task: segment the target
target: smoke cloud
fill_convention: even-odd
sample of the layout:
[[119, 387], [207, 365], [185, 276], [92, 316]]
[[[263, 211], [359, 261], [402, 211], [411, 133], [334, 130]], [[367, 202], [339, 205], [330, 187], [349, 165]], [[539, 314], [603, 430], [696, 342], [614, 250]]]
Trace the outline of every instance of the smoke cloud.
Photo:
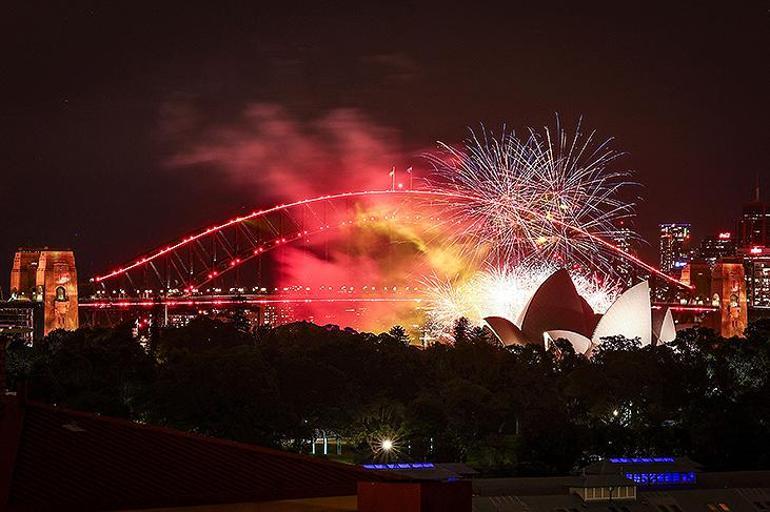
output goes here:
[[[278, 105], [252, 104], [245, 108], [233, 122], [213, 123], [204, 120], [200, 113], [188, 104], [167, 104], [162, 117], [163, 134], [175, 147], [166, 165], [175, 172], [202, 171], [217, 173], [233, 187], [254, 192], [264, 206], [347, 191], [382, 190], [391, 187], [390, 168], [395, 165], [402, 168], [407, 166], [396, 131], [374, 123], [356, 109], [337, 109], [311, 120], [301, 120]], [[400, 226], [396, 223], [371, 222], [370, 218], [409, 214], [409, 208], [380, 201], [375, 204], [361, 201], [350, 213], [356, 226], [336, 232], [336, 240], [306, 241], [279, 249], [272, 256], [276, 265], [273, 278], [280, 293], [301, 294], [305, 288], [311, 296], [344, 297], [341, 286], [354, 288], [354, 294], [367, 294], [373, 297], [391, 295], [401, 297], [415, 296], [415, 292], [405, 289], [419, 284], [421, 276], [431, 271], [429, 249], [421, 236], [419, 226]], [[397, 323], [408, 326], [416, 321], [414, 304], [369, 302], [359, 303], [308, 302], [294, 307], [294, 316], [309, 319], [322, 324], [331, 322], [362, 329], [384, 330]]]
[[388, 174], [391, 167], [404, 161], [396, 131], [376, 124], [355, 109], [336, 109], [309, 121], [301, 120], [280, 106], [269, 104], [253, 104], [246, 107], [235, 122], [207, 125], [201, 121], [200, 113], [187, 104], [168, 104], [164, 110], [162, 125], [165, 135], [177, 144], [178, 148], [167, 161], [169, 167], [179, 170], [205, 168], [220, 174], [236, 187], [251, 187], [262, 198], [288, 201], [338, 192], [387, 188], [390, 184]]

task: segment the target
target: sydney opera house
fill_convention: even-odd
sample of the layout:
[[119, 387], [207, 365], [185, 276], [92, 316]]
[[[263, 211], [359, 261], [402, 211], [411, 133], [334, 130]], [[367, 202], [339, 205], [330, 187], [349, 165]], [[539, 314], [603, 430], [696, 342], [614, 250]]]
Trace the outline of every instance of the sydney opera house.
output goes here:
[[630, 339], [638, 339], [642, 346], [663, 344], [674, 340], [676, 336], [674, 321], [670, 309], [652, 310], [649, 283], [644, 280], [622, 293], [603, 315], [594, 312], [588, 303], [578, 292], [568, 272], [562, 269], [551, 275], [533, 294], [517, 319], [513, 321], [500, 317], [485, 317], [485, 323], [504, 345], [522, 344], [540, 344], [547, 348], [554, 340], [563, 339], [569, 341], [576, 352], [590, 357], [606, 338], [620, 336]]

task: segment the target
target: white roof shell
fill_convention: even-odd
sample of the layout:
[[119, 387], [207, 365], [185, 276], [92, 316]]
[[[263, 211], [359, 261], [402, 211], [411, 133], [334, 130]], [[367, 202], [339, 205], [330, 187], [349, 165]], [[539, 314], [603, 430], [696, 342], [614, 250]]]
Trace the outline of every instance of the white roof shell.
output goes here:
[[548, 349], [551, 343], [559, 339], [564, 339], [570, 342], [577, 354], [586, 354], [591, 348], [591, 340], [582, 334], [571, 331], [563, 330], [552, 330], [544, 333], [545, 348]]
[[593, 343], [598, 346], [603, 338], [617, 336], [622, 336], [629, 339], [639, 338], [642, 346], [650, 345], [652, 341], [652, 320], [649, 282], [643, 281], [623, 292], [602, 317], [597, 325], [592, 337]]
[[664, 312], [657, 312], [657, 314], [653, 314], [653, 337], [658, 345], [668, 343], [675, 340], [676, 336], [676, 329], [671, 310], [670, 308], [666, 308]]

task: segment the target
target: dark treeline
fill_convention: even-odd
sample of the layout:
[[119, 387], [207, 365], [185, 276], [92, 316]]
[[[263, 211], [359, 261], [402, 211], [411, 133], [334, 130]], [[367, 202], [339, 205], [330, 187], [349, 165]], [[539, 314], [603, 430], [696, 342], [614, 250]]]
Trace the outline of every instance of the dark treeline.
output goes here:
[[565, 473], [599, 456], [642, 455], [687, 455], [710, 468], [770, 468], [770, 321], [752, 323], [745, 339], [723, 339], [706, 330], [686, 330], [669, 346], [640, 348], [626, 339], [609, 339], [591, 361], [576, 355], [565, 342], [549, 353], [536, 346], [504, 348], [495, 344], [485, 332], [458, 321], [454, 346], [436, 345], [424, 350], [410, 346], [402, 328], [378, 335], [301, 323], [250, 332], [241, 321], [221, 322], [201, 317], [184, 327], [155, 332], [150, 348], [142, 347], [127, 328], [56, 331], [31, 348], [14, 341], [7, 343], [6, 363], [9, 388], [23, 385], [30, 398], [72, 408], [251, 443], [307, 451], [316, 432], [323, 431], [346, 439], [345, 457], [356, 462], [372, 458], [371, 440], [395, 436], [402, 460], [465, 461], [487, 472], [527, 474]]

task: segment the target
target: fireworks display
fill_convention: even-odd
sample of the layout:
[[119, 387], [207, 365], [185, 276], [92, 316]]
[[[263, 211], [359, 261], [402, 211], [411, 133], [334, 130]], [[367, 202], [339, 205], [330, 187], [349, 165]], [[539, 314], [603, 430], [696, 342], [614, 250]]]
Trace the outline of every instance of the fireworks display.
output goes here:
[[489, 261], [504, 265], [532, 262], [557, 262], [563, 265], [579, 265], [609, 271], [616, 256], [610, 248], [596, 240], [613, 240], [618, 234], [620, 221], [633, 215], [633, 205], [619, 198], [621, 190], [631, 185], [628, 172], [615, 171], [610, 168], [622, 153], [611, 148], [611, 139], [597, 144], [595, 132], [584, 135], [578, 123], [574, 137], [561, 128], [557, 120], [556, 129], [545, 128], [541, 133], [529, 128], [523, 138], [504, 130], [497, 137], [483, 129], [480, 135], [473, 133], [459, 149], [440, 142], [441, 152], [428, 157], [435, 170], [429, 186], [437, 190], [453, 192], [456, 196], [442, 200], [448, 222], [456, 238], [472, 240], [476, 258], [480, 254]]
[[[455, 320], [465, 316], [473, 325], [481, 325], [483, 317], [494, 316], [508, 318], [515, 322], [520, 316], [528, 301], [541, 284], [552, 274], [558, 270], [558, 265], [543, 262], [538, 264], [524, 264], [500, 269], [493, 267], [473, 273], [467, 280], [443, 280], [434, 276], [425, 280], [424, 287], [426, 291], [430, 323], [444, 330], [452, 326]], [[604, 313], [614, 301], [621, 290], [617, 284], [610, 279], [602, 279], [596, 275], [592, 276], [573, 270], [570, 274], [579, 294], [585, 298], [595, 312]]]
[[[247, 288], [239, 280], [254, 278], [248, 285], [302, 301], [281, 319], [309, 319], [322, 323], [342, 323], [362, 329], [381, 330], [398, 323], [419, 334], [425, 322], [446, 331], [462, 315], [478, 326], [484, 316], [501, 316], [515, 321], [537, 287], [557, 269], [567, 268], [579, 291], [597, 312], [605, 311], [619, 291], [618, 263], [625, 259], [647, 272], [677, 282], [614, 245], [617, 240], [632, 241], [636, 237], [626, 220], [633, 215], [634, 204], [623, 200], [632, 184], [629, 173], [616, 168], [621, 153], [578, 123], [572, 135], [557, 122], [554, 128], [528, 129], [518, 133], [502, 129], [497, 135], [485, 129], [473, 133], [462, 145], [439, 144], [439, 151], [426, 156], [434, 171], [425, 180], [414, 176], [410, 166], [404, 174], [380, 165], [355, 165], [365, 183], [378, 183], [372, 189], [347, 191], [302, 198], [291, 185], [287, 202], [236, 217], [179, 239], [93, 280], [103, 285], [105, 280], [125, 283], [147, 295], [160, 284], [170, 289], [157, 294], [230, 292]], [[216, 151], [222, 161], [239, 161], [240, 143], [231, 151], [227, 146]], [[349, 301], [359, 295], [366, 306], [335, 306], [339, 294]], [[149, 276], [151, 284], [136, 285], [131, 277], [143, 280]]]
[[[446, 279], [436, 277], [426, 280], [430, 321], [445, 329], [461, 316], [478, 325], [484, 316], [501, 316], [515, 321], [536, 289], [558, 268], [568, 268], [579, 292], [597, 312], [605, 312], [620, 291], [613, 266], [618, 260], [618, 250], [609, 242], [619, 237], [621, 222], [633, 215], [634, 205], [620, 199], [622, 190], [630, 186], [629, 173], [611, 169], [621, 153], [611, 147], [611, 139], [597, 143], [595, 131], [583, 135], [579, 122], [573, 136], [561, 128], [557, 118], [556, 129], [545, 128], [540, 132], [529, 128], [524, 138], [503, 129], [498, 137], [485, 129], [471, 135], [460, 148], [439, 142], [441, 151], [428, 157], [435, 171], [429, 182], [430, 189], [452, 193], [450, 197], [440, 200], [447, 229], [471, 267], [482, 269]], [[626, 229], [625, 236], [637, 237]]]

